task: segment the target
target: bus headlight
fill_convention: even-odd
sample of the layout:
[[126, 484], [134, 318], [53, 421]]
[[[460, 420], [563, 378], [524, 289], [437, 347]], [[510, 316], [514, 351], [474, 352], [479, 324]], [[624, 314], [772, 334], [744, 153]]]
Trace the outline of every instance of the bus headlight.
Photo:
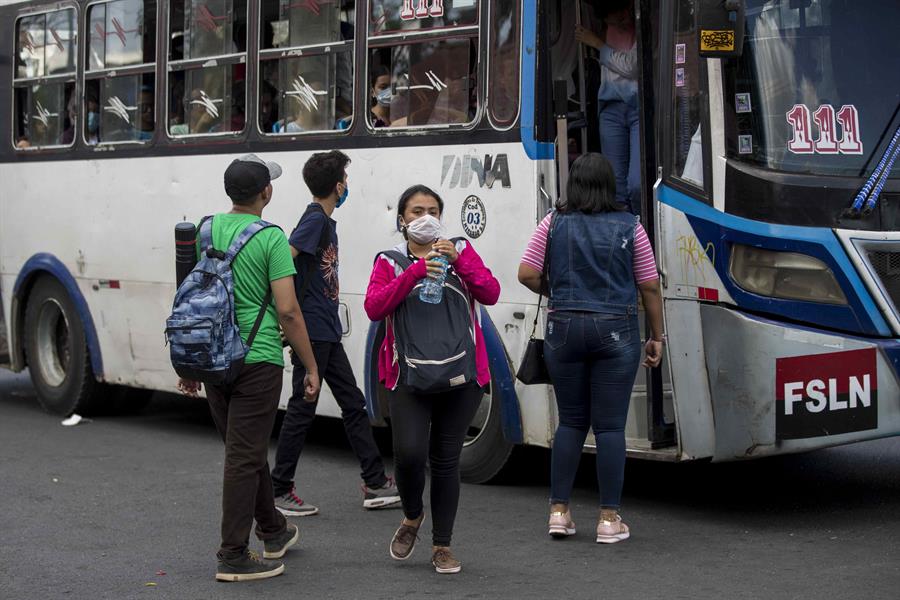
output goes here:
[[731, 253], [729, 269], [732, 278], [738, 286], [751, 293], [770, 297], [833, 304], [847, 304], [847, 300], [832, 272], [827, 265], [814, 257], [798, 253], [768, 250], [740, 244], [733, 244]]

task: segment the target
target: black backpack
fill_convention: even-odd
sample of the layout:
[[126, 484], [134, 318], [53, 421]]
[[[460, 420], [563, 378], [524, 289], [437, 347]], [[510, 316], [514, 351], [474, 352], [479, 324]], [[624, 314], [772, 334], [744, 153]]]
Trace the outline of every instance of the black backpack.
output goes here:
[[[398, 383], [421, 393], [435, 393], [444, 392], [476, 382], [477, 378], [475, 351], [475, 331], [469, 296], [464, 284], [450, 266], [443, 287], [443, 296], [439, 305], [422, 302], [419, 298], [419, 292], [425, 280], [421, 280], [388, 319], [388, 326], [392, 327], [395, 340], [394, 352], [400, 368]], [[408, 256], [395, 250], [380, 253], [405, 270], [413, 264]]]

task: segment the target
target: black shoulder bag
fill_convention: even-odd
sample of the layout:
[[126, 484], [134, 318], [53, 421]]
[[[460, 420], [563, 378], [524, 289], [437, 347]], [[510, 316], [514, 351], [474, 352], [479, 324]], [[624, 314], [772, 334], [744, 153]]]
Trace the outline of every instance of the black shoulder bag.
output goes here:
[[541, 290], [539, 294], [539, 301], [530, 338], [528, 342], [518, 370], [516, 376], [520, 381], [527, 385], [538, 384], [547, 384], [551, 382], [544, 358], [544, 340], [535, 337], [538, 320], [541, 312], [541, 303], [545, 289], [549, 291], [549, 285], [548, 281], [550, 249], [552, 234], [553, 217], [551, 216], [544, 256], [543, 266], [541, 274]]

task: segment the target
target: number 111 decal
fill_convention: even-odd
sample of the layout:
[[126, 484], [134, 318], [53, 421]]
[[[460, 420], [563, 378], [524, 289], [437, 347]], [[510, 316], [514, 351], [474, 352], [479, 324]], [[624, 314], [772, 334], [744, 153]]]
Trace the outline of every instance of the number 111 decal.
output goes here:
[[[860, 136], [858, 111], [854, 105], [843, 105], [836, 114], [833, 106], [826, 104], [822, 105], [811, 115], [808, 106], [796, 103], [786, 114], [786, 118], [793, 131], [793, 137], [788, 142], [788, 151], [797, 154], [811, 154], [815, 153], [826, 154], [863, 154], [863, 147]], [[819, 139], [812, 140], [812, 121], [815, 121], [819, 131]], [[841, 137], [837, 138], [837, 126], [839, 122], [842, 133]]]

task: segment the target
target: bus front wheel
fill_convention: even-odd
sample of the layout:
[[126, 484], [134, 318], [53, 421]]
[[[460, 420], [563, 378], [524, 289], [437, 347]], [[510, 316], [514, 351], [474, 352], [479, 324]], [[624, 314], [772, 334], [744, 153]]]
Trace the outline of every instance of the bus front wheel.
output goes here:
[[54, 278], [44, 276], [34, 284], [28, 299], [24, 322], [24, 335], [25, 351], [30, 374], [41, 406], [50, 413], [66, 415], [76, 412], [90, 412], [99, 387], [93, 375], [83, 324], [74, 304], [62, 284]]
[[507, 440], [502, 432], [500, 396], [491, 392], [496, 388], [492, 383], [490, 392], [485, 393], [476, 415], [471, 422], [465, 439], [460, 462], [460, 475], [463, 480], [470, 483], [485, 483], [497, 475], [506, 463], [515, 445]]

